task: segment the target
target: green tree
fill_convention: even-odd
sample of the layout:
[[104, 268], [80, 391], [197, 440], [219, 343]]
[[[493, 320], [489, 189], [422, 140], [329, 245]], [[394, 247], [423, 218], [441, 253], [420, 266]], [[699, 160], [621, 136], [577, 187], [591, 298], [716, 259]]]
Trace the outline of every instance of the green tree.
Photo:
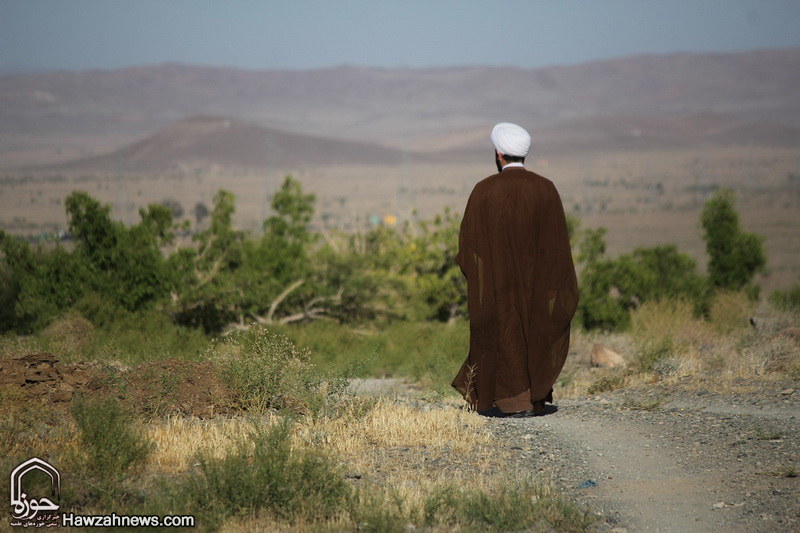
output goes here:
[[281, 302], [281, 314], [296, 312], [309, 300], [318, 295], [320, 288], [312, 278], [309, 260], [309, 249], [317, 237], [310, 231], [309, 224], [314, 212], [315, 195], [304, 193], [300, 183], [288, 176], [272, 199], [273, 214], [264, 223], [264, 235], [260, 238], [253, 238], [233, 227], [233, 215], [235, 211], [235, 196], [227, 191], [219, 191], [214, 199], [209, 228], [195, 235], [196, 249], [182, 249], [170, 259], [170, 263], [179, 274], [177, 316], [180, 323], [203, 327], [205, 331], [215, 333], [234, 323], [245, 324], [255, 319], [272, 320], [271, 305], [285, 289], [300, 280], [304, 281]]
[[167, 295], [174, 281], [159, 247], [171, 241], [172, 212], [168, 207], [154, 204], [140, 210], [141, 222], [129, 228], [110, 217], [110, 206], [104, 205], [84, 192], [76, 191], [68, 196], [65, 203], [69, 220], [69, 229], [76, 242], [75, 255], [84, 261], [90, 274], [87, 280], [91, 288], [129, 311], [135, 311], [146, 308]]
[[577, 314], [579, 320], [585, 328], [610, 330], [628, 327], [630, 320], [630, 311], [644, 302], [666, 298], [685, 298], [694, 302], [696, 311], [701, 313], [708, 304], [708, 292], [706, 279], [696, 272], [696, 262], [688, 255], [680, 253], [674, 245], [668, 245], [636, 249], [631, 253], [620, 255], [615, 261], [605, 257], [605, 228], [585, 231], [577, 260], [581, 263], [580, 291], [581, 297]]
[[284, 285], [308, 274], [308, 247], [317, 238], [308, 228], [314, 213], [314, 205], [316, 198], [314, 194], [305, 194], [300, 183], [287, 175], [284, 182], [271, 199], [271, 206], [274, 214], [265, 220], [263, 224], [264, 231], [259, 258], [262, 262], [262, 268], [267, 269], [278, 284]]
[[180, 323], [202, 328], [207, 332], [219, 332], [226, 324], [235, 320], [240, 313], [241, 301], [248, 288], [237, 283], [237, 272], [244, 261], [245, 233], [234, 228], [232, 218], [235, 211], [235, 196], [228, 191], [220, 190], [214, 197], [209, 228], [193, 236], [197, 247], [179, 249], [168, 261], [170, 268], [176, 273], [177, 279], [175, 294], [177, 319]]
[[608, 229], [602, 228], [584, 230], [577, 257], [577, 261], [581, 265], [579, 286], [580, 298], [576, 317], [585, 329], [600, 329], [609, 330], [627, 326], [629, 322], [629, 316], [624, 305], [611, 294], [617, 280], [615, 262], [605, 257], [606, 250], [605, 235]]
[[54, 318], [77, 302], [87, 290], [85, 282], [89, 274], [84, 264], [58, 244], [53, 248], [46, 248], [43, 244], [33, 248], [27, 243], [0, 231], [0, 248], [2, 252], [4, 267], [4, 296], [6, 308], [1, 316], [0, 331], [14, 330], [20, 333], [31, 333], [45, 327]]
[[739, 224], [739, 217], [734, 207], [735, 198], [733, 192], [724, 188], [705, 204], [701, 217], [707, 252], [709, 257], [708, 272], [711, 285], [717, 288], [733, 290], [747, 289], [752, 296], [757, 296], [758, 287], [752, 284], [753, 276], [764, 268], [766, 260], [762, 245], [762, 238], [754, 234], [743, 231]]
[[466, 284], [455, 259], [457, 253], [460, 216], [446, 208], [444, 213], [416, 224], [408, 222], [398, 228], [379, 226], [364, 233], [329, 236], [327, 244], [317, 252], [313, 262], [316, 273], [321, 281], [329, 284], [329, 293], [337, 287], [342, 289], [341, 301], [336, 309], [341, 319], [348, 321], [383, 319], [438, 320], [447, 321], [466, 314]]

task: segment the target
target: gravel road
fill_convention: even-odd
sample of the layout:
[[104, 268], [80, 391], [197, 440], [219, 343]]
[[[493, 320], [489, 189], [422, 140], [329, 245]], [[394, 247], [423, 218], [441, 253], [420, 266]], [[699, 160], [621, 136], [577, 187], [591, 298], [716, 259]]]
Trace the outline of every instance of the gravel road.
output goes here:
[[567, 493], [604, 517], [600, 530], [669, 532], [678, 531], [800, 531], [800, 393], [791, 382], [742, 382], [743, 393], [714, 394], [702, 389], [661, 385], [642, 390], [623, 389], [589, 398], [559, 401], [557, 410], [542, 417], [523, 419], [501, 419], [490, 422], [502, 444], [517, 452], [519, 467], [534, 469], [554, 479]]
[[[509, 451], [511, 471], [533, 471], [553, 480], [567, 495], [600, 515], [597, 530], [619, 532], [800, 532], [800, 389], [794, 380], [736, 380], [724, 387], [696, 378], [686, 382], [658, 383], [638, 389], [625, 388], [586, 398], [559, 400], [545, 416], [523, 419], [486, 419], [499, 447]], [[419, 399], [419, 391], [398, 380], [371, 380], [359, 381], [359, 391], [408, 398], [422, 409], [437, 407]]]

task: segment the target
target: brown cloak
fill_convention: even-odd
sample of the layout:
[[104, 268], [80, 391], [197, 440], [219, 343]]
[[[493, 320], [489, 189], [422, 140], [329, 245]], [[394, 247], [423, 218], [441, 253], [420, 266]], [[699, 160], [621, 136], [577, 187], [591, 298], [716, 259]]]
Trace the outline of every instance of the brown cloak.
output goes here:
[[532, 402], [551, 398], [552, 388], [564, 364], [568, 352], [570, 324], [578, 302], [578, 291], [563, 207], [555, 186], [547, 179], [521, 167], [510, 167], [477, 183], [468, 201], [461, 225], [457, 261], [467, 280], [470, 321], [470, 339], [469, 354], [452, 384], [477, 411], [482, 412], [496, 406], [505, 413], [531, 409]]

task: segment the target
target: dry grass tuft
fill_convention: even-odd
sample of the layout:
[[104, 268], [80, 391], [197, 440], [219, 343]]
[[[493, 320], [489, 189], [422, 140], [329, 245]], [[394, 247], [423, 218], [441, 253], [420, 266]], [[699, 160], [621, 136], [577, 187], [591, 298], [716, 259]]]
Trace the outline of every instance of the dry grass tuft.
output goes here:
[[649, 301], [644, 303], [632, 313], [631, 318], [632, 329], [631, 333], [640, 339], [647, 339], [658, 342], [666, 338], [675, 338], [684, 335], [686, 331], [695, 328], [699, 320], [694, 317], [693, 304], [687, 300], [677, 299], [666, 299], [657, 301]]
[[756, 308], [756, 304], [744, 293], [731, 291], [718, 291], [712, 302], [709, 314], [709, 321], [712, 327], [721, 334], [729, 334], [739, 330], [750, 328], [749, 320]]
[[355, 453], [376, 447], [425, 447], [432, 450], [447, 447], [454, 452], [463, 452], [489, 443], [491, 438], [484, 419], [475, 414], [449, 407], [424, 411], [412, 406], [386, 400], [379, 400], [375, 406], [362, 416], [346, 416], [331, 420], [325, 420], [304, 429], [299, 435], [303, 441], [316, 445], [323, 444], [337, 453], [346, 454]]
[[[203, 419], [172, 416], [163, 420], [149, 424], [146, 430], [146, 437], [156, 445], [150, 459], [151, 465], [161, 472], [179, 472], [188, 468], [198, 453], [203, 452], [215, 458], [220, 458], [233, 449], [242, 437], [246, 437], [253, 433], [255, 420], [246, 418], [225, 418]], [[278, 417], [265, 418], [263, 423], [271, 424], [276, 422]]]
[[[684, 300], [664, 300], [644, 303], [632, 313], [632, 329], [627, 333], [607, 333], [574, 331], [571, 341], [571, 354], [555, 387], [556, 398], [581, 397], [628, 387], [636, 388], [660, 380], [668, 382], [685, 378], [711, 377], [718, 392], [730, 392], [736, 389], [736, 379], [760, 376], [765, 379], [800, 378], [800, 343], [797, 336], [798, 314], [789, 312], [781, 312], [768, 306], [758, 308], [743, 294], [732, 292], [719, 292], [715, 296], [708, 320], [696, 317], [691, 303]], [[591, 347], [596, 342], [612, 347], [634, 363], [628, 371], [589, 367]], [[750, 316], [755, 320], [755, 327], [750, 322]]]

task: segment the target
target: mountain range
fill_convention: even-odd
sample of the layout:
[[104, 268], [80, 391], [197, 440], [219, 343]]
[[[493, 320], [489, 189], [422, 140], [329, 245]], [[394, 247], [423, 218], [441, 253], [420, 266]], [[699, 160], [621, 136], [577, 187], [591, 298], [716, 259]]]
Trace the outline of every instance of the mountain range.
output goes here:
[[306, 158], [310, 164], [360, 163], [383, 164], [411, 160], [445, 160], [486, 148], [488, 130], [495, 121], [508, 120], [528, 126], [539, 146], [555, 151], [666, 147], [701, 144], [750, 144], [790, 146], [800, 145], [800, 48], [719, 54], [683, 54], [638, 56], [576, 65], [529, 69], [505, 67], [463, 67], [420, 69], [390, 69], [347, 67], [302, 71], [257, 71], [175, 64], [79, 72], [47, 72], [0, 77], [0, 154], [31, 143], [51, 143], [65, 139], [95, 155], [92, 145], [99, 137], [116, 141], [107, 155], [86, 157], [77, 162], [69, 153], [55, 162], [74, 168], [152, 170], [183, 164], [212, 162], [236, 166], [282, 166], [285, 159]]

